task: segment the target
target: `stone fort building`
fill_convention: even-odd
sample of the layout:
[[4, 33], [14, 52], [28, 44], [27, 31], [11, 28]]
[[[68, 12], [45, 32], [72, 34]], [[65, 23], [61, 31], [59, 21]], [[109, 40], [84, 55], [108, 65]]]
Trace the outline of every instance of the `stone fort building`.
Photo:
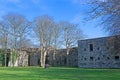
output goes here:
[[[53, 50], [52, 49], [48, 55], [47, 53], [46, 60], [48, 62], [45, 62], [51, 66], [68, 66], [77, 67], [78, 65], [78, 50], [75, 46], [75, 48], [71, 48], [70, 51], [69, 55], [66, 54], [66, 49], [59, 49], [55, 52], [57, 53], [55, 55]], [[33, 52], [29, 51], [31, 52], [26, 52], [29, 54], [28, 59], [28, 66], [39, 66], [40, 64], [40, 52]], [[69, 61], [68, 65], [66, 65], [67, 63], [67, 58]]]
[[[7, 54], [7, 66], [40, 66], [41, 59], [40, 58], [41, 54], [39, 48], [25, 48], [25, 49], [23, 48], [19, 53], [19, 51], [18, 49], [19, 54], [19, 58], [18, 56], [13, 64], [13, 61], [11, 61], [11, 57], [12, 53], [11, 55], [11, 51], [12, 50], [8, 49]], [[72, 48], [71, 47], [70, 52], [67, 56], [66, 49], [60, 49], [56, 50], [56, 54], [55, 55], [53, 50], [52, 50], [47, 54], [46, 59], [47, 62], [45, 62], [51, 66], [70, 66], [75, 67], [79, 66], [77, 65], [78, 61], [77, 63], [78, 59], [78, 51], [76, 50], [79, 50], [75, 47], [76, 48]], [[4, 66], [4, 59], [1, 60], [0, 58], [0, 66]], [[67, 63], [67, 59], [69, 62], [70, 63]]]
[[[77, 47], [73, 48], [70, 49], [70, 52], [67, 56], [66, 51], [66, 49], [59, 49], [55, 52], [57, 53], [55, 55], [53, 50], [51, 50], [48, 55], [47, 53], [46, 60], [48, 65], [49, 64], [51, 66], [70, 66], [74, 67], [91, 68], [120, 68], [120, 36], [115, 36], [111, 37], [105, 37], [92, 39], [80, 40], [78, 42], [78, 49]], [[20, 54], [15, 63], [15, 66], [40, 66], [40, 57], [41, 55], [39, 50], [37, 49], [39, 48], [26, 48], [28, 49], [24, 49], [18, 54]], [[7, 65], [9, 66], [13, 65], [11, 61], [10, 60], [10, 50], [8, 50], [7, 61]], [[4, 63], [4, 62], [0, 60], [1, 63]], [[69, 63], [67, 65], [67, 59]]]
[[119, 47], [120, 43], [119, 45], [120, 40], [119, 36], [116, 36], [112, 37], [106, 37], [93, 39], [81, 40], [78, 41], [78, 67], [89, 68], [120, 68], [120, 45]]

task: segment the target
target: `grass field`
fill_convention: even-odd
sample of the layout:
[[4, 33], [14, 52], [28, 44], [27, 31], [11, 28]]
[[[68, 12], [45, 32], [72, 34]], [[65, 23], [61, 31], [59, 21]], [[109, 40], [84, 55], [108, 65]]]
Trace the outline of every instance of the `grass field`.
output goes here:
[[17, 68], [8, 68], [0, 67], [0, 80], [120, 80], [120, 69], [86, 69], [76, 68], [72, 68], [56, 67], [52, 67], [48, 69], [44, 69], [37, 67], [33, 67], [19, 68], [21, 67]]

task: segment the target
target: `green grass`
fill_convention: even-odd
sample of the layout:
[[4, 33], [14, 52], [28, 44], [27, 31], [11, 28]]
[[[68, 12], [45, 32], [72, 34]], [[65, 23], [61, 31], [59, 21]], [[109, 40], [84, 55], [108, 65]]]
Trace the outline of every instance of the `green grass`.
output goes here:
[[0, 80], [120, 80], [120, 69], [88, 69], [74, 68], [58, 67], [52, 67], [48, 69], [45, 69], [37, 67], [31, 67], [19, 68], [21, 67], [17, 68], [18, 67], [13, 68], [7, 67], [9, 68], [0, 67]]

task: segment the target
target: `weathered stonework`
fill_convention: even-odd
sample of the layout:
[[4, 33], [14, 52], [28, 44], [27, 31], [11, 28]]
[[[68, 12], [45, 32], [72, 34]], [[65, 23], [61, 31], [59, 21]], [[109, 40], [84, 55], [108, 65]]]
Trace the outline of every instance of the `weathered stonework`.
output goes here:
[[[57, 53], [55, 54], [55, 58], [53, 62], [54, 63], [53, 66], [70, 66], [77, 67], [77, 60], [78, 62], [77, 57], [78, 59], [77, 55], [78, 57], [77, 52], [78, 54], [77, 48], [72, 48], [71, 47], [70, 52], [67, 56], [66, 51], [66, 49], [61, 49], [57, 50]], [[68, 58], [68, 62], [67, 64], [67, 60]]]
[[[66, 49], [60, 49], [56, 50], [56, 52], [55, 54], [53, 50], [52, 50], [47, 54], [46, 59], [46, 64], [49, 64], [51, 66], [69, 66], [76, 67], [78, 66], [77, 62], [78, 64], [78, 48], [72, 48], [71, 47], [70, 52], [67, 56], [66, 51]], [[19, 51], [17, 51], [19, 55], [15, 61], [15, 63], [12, 62], [10, 58], [11, 58], [11, 51], [12, 50], [8, 49], [9, 50], [7, 56], [8, 56], [7, 61], [8, 61], [7, 66], [22, 66], [20, 67], [25, 66], [40, 66], [40, 60], [41, 60], [40, 58], [41, 56], [39, 48], [24, 48], [26, 49], [21, 49], [21, 51], [17, 50]], [[67, 58], [68, 60], [69, 63], [67, 65]], [[4, 67], [4, 64], [3, 65]]]
[[[113, 37], [106, 37], [93, 39], [81, 40], [78, 41], [78, 48], [71, 48], [69, 54], [66, 54], [66, 49], [59, 49], [55, 51], [53, 50], [49, 51], [49, 53], [47, 53], [46, 60], [46, 64], [49, 64], [51, 66], [69, 66], [76, 67], [91, 68], [120, 68], [120, 44], [119, 40], [116, 43], [116, 39], [118, 39], [120, 39], [119, 37], [115, 36]], [[7, 54], [7, 66], [40, 66], [40, 58], [41, 54], [40, 53], [40, 49], [38, 48], [25, 48], [27, 49], [18, 50], [19, 56], [20, 57], [17, 57], [15, 64], [12, 63], [10, 57], [11, 59], [11, 51], [12, 50], [8, 49]], [[1, 66], [4, 66], [4, 60], [1, 61]], [[68, 64], [67, 62], [68, 60]]]
[[83, 40], [79, 40], [78, 43], [78, 67], [89, 68], [120, 68], [120, 51], [116, 51], [115, 47], [115, 43], [113, 39], [115, 37], [105, 37], [101, 38], [91, 39]]
[[29, 55], [28, 62], [29, 60], [28, 65], [29, 66], [40, 66], [40, 53], [32, 53], [30, 54]]
[[[16, 59], [14, 58], [15, 59], [13, 64], [13, 59], [11, 59], [11, 55], [13, 55], [11, 51], [9, 53], [8, 59], [7, 59], [8, 63], [7, 62], [8, 66], [28, 66], [28, 55], [26, 51], [23, 50], [22, 51], [18, 51], [18, 53]], [[12, 57], [13, 57], [13, 56]]]
[[[52, 50], [47, 54], [46, 59], [46, 64], [49, 64], [50, 66], [72, 66], [76, 67], [77, 65], [77, 60], [78, 62], [77, 57], [78, 59], [77, 55], [78, 57], [77, 53], [78, 54], [77, 48], [71, 48], [70, 51], [69, 55], [66, 54], [66, 49], [60, 49], [56, 50], [56, 51], [55, 55], [53, 50]], [[29, 65], [30, 66], [39, 66], [40, 64], [40, 52], [35, 52], [37, 53], [33, 52], [35, 53], [29, 53], [29, 63], [28, 61]], [[68, 65], [67, 64], [67, 57], [69, 61]]]

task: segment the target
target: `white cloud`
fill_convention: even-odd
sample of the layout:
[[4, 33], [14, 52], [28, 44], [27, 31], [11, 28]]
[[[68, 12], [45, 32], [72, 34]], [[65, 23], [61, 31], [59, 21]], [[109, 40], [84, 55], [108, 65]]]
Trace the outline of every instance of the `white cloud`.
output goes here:
[[76, 23], [77, 24], [83, 22], [83, 17], [82, 16], [84, 15], [80, 14], [77, 14], [79, 15], [75, 15], [71, 21], [72, 23]]
[[9, 0], [3, 1], [5, 0], [0, 0], [1, 5], [0, 6], [4, 6], [4, 7], [8, 5], [10, 3], [17, 5], [17, 4], [21, 3], [21, 0]]
[[31, 0], [32, 3], [38, 7], [43, 10], [47, 10], [49, 8], [45, 5], [44, 0]]

